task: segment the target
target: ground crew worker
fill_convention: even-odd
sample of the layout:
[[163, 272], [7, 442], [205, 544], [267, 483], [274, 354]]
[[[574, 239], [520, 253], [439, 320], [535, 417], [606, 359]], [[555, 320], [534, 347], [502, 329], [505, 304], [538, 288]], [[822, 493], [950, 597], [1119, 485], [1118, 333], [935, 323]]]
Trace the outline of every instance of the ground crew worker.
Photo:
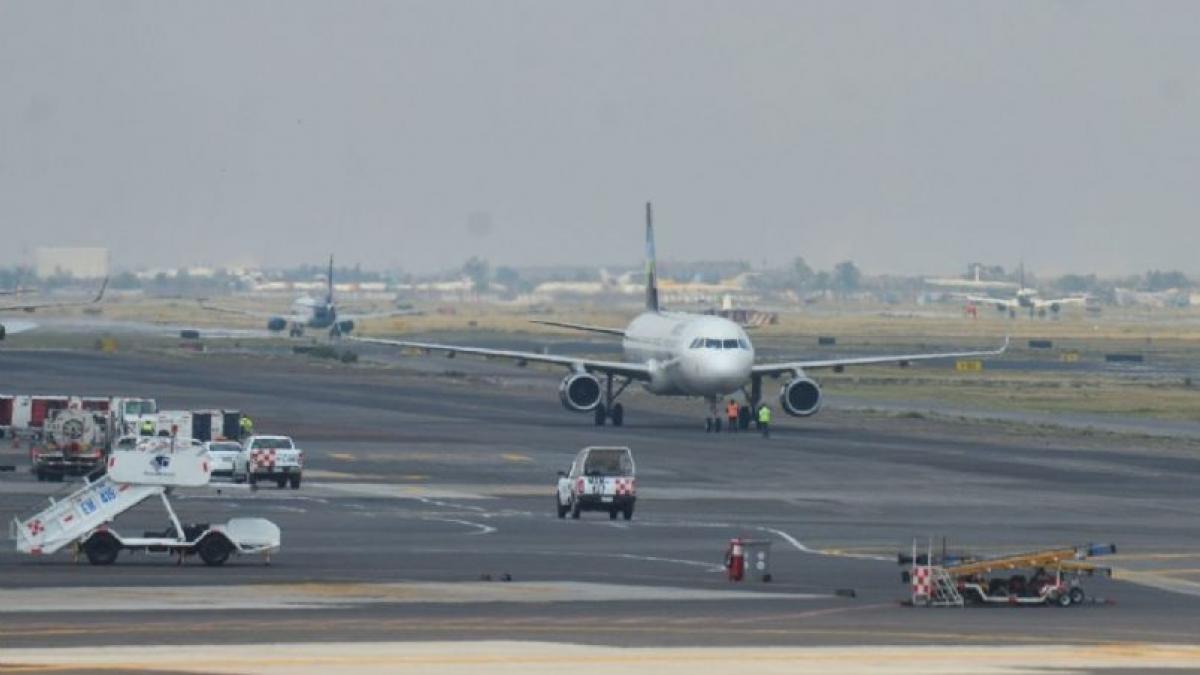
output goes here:
[[247, 416], [243, 415], [240, 420], [240, 430], [243, 438], [253, 435], [253, 421]]
[[726, 409], [728, 424], [730, 432], [736, 432], [738, 427], [738, 407], [735, 401], [731, 398], [728, 402]]
[[771, 410], [766, 404], [762, 404], [758, 411], [758, 425], [762, 432], [762, 436], [765, 438], [769, 437], [769, 426], [771, 419]]
[[149, 420], [144, 420], [140, 426], [139, 434], [142, 436], [153, 436], [155, 431], [155, 425], [153, 421]]

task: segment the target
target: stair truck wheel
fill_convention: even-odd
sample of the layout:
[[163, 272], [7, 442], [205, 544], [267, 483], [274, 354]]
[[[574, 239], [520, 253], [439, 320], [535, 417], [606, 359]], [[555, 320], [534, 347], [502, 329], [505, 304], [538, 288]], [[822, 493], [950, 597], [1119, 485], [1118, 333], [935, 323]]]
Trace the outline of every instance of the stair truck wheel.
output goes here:
[[209, 566], [220, 566], [226, 562], [233, 549], [232, 545], [225, 536], [217, 533], [211, 533], [197, 544], [197, 552], [203, 562]]
[[577, 500], [572, 500], [571, 507], [571, 517], [574, 519], [579, 519], [581, 514], [581, 503]]
[[626, 505], [623, 509], [623, 516], [624, 520], [628, 521], [632, 519], [634, 510], [634, 505], [631, 503]]
[[287, 477], [285, 477], [276, 479], [277, 488], [282, 489], [286, 487], [288, 483]]
[[247, 473], [247, 481], [250, 487], [255, 488], [257, 487], [257, 479], [254, 473]]
[[292, 489], [298, 489], [301, 484], [301, 474], [296, 474], [289, 477], [289, 484]]
[[615, 508], [611, 508], [609, 511], [609, 516], [610, 520], [616, 520], [618, 512], [619, 511]]
[[1082, 604], [1086, 597], [1084, 590], [1080, 587], [1076, 586], [1071, 588], [1068, 594], [1073, 605], [1074, 604]]
[[569, 505], [564, 505], [561, 500], [557, 492], [555, 496], [556, 506], [556, 510], [558, 518], [564, 519], [569, 509]]
[[83, 547], [86, 556], [91, 565], [109, 565], [115, 562], [121, 548], [120, 544], [114, 536], [107, 532], [99, 532], [88, 538]]

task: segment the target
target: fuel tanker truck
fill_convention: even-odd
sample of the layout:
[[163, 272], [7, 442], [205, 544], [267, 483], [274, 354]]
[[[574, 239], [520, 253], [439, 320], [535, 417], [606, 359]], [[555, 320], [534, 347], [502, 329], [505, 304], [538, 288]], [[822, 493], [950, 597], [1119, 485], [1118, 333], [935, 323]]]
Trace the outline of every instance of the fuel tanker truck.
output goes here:
[[44, 424], [41, 441], [30, 447], [32, 470], [39, 481], [62, 481], [65, 475], [86, 475], [104, 466], [104, 460], [112, 439], [109, 414], [103, 411], [89, 410], [78, 406], [52, 411]]

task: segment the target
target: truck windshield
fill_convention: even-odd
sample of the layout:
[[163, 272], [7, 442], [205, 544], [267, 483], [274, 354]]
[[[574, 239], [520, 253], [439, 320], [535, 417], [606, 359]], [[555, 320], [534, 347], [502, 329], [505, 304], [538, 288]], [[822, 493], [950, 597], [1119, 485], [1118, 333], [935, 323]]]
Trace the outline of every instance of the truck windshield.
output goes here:
[[589, 453], [585, 463], [584, 470], [585, 475], [595, 476], [628, 475], [632, 473], [632, 463], [627, 452], [620, 450], [594, 450]]
[[144, 401], [134, 401], [126, 402], [124, 408], [124, 414], [127, 416], [137, 416], [157, 413], [155, 401], [142, 400]]
[[258, 438], [254, 440], [254, 447], [264, 449], [292, 449], [293, 447], [291, 440], [287, 438]]

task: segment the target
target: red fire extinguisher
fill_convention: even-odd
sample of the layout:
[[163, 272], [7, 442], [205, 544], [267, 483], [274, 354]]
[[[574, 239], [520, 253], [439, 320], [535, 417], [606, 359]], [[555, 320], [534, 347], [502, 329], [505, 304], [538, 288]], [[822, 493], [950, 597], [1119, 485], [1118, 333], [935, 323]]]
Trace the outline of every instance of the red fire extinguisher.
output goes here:
[[735, 538], [730, 540], [725, 559], [725, 565], [727, 572], [728, 579], [731, 581], [740, 581], [743, 579], [745, 570], [745, 556], [743, 544], [741, 538]]

